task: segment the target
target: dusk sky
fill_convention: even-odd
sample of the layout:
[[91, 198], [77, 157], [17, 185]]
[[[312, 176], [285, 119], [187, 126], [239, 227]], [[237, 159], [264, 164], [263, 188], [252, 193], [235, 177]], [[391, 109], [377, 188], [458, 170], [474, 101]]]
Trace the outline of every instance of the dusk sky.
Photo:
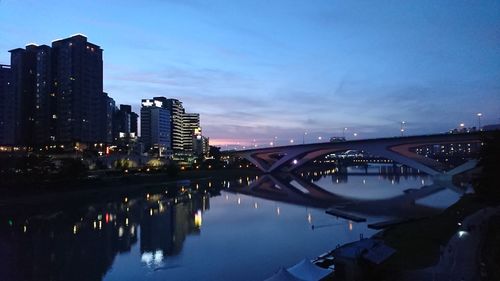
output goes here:
[[10, 64], [9, 50], [31, 43], [50, 45], [51, 41], [80, 33], [104, 49], [104, 88], [118, 104], [132, 104], [138, 113], [141, 98], [160, 96], [181, 99], [187, 111], [200, 113], [204, 135], [210, 137], [211, 144], [238, 143], [242, 145], [269, 143], [276, 135], [280, 145], [292, 138], [301, 144], [304, 131], [308, 132], [306, 141], [311, 142], [319, 137], [342, 136], [344, 127], [348, 128], [346, 135], [351, 140], [355, 132], [362, 138], [399, 135], [400, 121], [405, 120], [408, 135], [443, 132], [455, 128], [462, 122], [467, 126], [478, 126], [477, 112], [483, 113], [482, 124], [500, 123], [500, 1], [291, 1], [202, 1], [190, 0], [100, 1], [0, 0], [0, 64]]

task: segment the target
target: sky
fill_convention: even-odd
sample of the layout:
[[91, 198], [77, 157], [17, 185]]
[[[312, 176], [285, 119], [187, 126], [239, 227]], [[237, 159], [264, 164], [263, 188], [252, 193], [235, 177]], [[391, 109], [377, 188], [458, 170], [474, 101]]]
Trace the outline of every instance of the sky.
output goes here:
[[10, 64], [9, 50], [33, 43], [50, 45], [51, 41], [80, 33], [104, 49], [104, 89], [119, 104], [131, 104], [138, 113], [141, 99], [162, 96], [181, 100], [187, 112], [200, 113], [203, 134], [210, 137], [211, 144], [230, 146], [265, 145], [272, 141], [278, 144], [313, 142], [343, 135], [348, 139], [400, 136], [401, 121], [405, 121], [405, 134], [412, 135], [444, 132], [457, 127], [461, 123], [471, 127], [479, 124], [477, 113], [482, 112], [481, 125], [500, 123], [500, 1], [421, 0], [411, 1], [343, 1], [329, 0], [217, 1], [178, 0], [106, 1], [0, 0], [0, 64]]

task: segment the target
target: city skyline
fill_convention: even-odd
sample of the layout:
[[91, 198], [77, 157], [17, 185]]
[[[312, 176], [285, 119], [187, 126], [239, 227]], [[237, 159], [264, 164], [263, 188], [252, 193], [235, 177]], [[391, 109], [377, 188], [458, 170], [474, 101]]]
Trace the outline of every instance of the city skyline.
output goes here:
[[[285, 2], [249, 2], [243, 3], [182, 1], [148, 1], [140, 6], [133, 2], [116, 2], [104, 7], [95, 2], [51, 3], [0, 1], [0, 18], [4, 24], [0, 28], [0, 64], [9, 64], [9, 50], [32, 43], [42, 44], [80, 32], [104, 49], [104, 91], [114, 97], [117, 103], [132, 104], [134, 112], [139, 112], [141, 98], [153, 96], [164, 96], [185, 101], [190, 112], [198, 112], [204, 117], [201, 125], [213, 144], [250, 145], [254, 143], [265, 144], [277, 137], [281, 146], [291, 139], [298, 143], [315, 141], [319, 137], [343, 136], [364, 138], [399, 135], [402, 120], [408, 135], [448, 131], [463, 123], [468, 127], [479, 125], [477, 113], [482, 112], [481, 126], [499, 122], [500, 102], [500, 72], [499, 19], [500, 2], [496, 1], [477, 5], [451, 1], [378, 4], [356, 4], [348, 2], [316, 2], [314, 6], [303, 2], [292, 7]], [[81, 15], [72, 14], [77, 9]]]

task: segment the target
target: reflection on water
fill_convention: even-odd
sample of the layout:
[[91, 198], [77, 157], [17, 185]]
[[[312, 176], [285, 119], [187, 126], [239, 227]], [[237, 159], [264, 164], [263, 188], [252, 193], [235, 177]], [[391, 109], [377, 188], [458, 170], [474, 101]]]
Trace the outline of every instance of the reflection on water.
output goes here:
[[[155, 192], [147, 191], [108, 200], [97, 200], [93, 202], [62, 202], [45, 206], [27, 207], [21, 212], [16, 211], [14, 215], [8, 215], [8, 210], [0, 215], [0, 280], [259, 280], [269, 276], [281, 266], [289, 266], [305, 257], [312, 258], [341, 244], [359, 239], [360, 235], [368, 236], [375, 233], [366, 227], [366, 223], [357, 224], [325, 214], [323, 208], [336, 204], [343, 204], [347, 207], [352, 198], [360, 198], [360, 194], [374, 189], [385, 196], [372, 196], [373, 203], [390, 198], [398, 204], [408, 197], [404, 190], [408, 188], [418, 189], [430, 179], [417, 175], [392, 181], [389, 176], [375, 175], [344, 174], [339, 176], [324, 171], [319, 174], [300, 177], [294, 175], [249, 177], [232, 180], [196, 182], [182, 188], [168, 188]], [[370, 223], [388, 214], [374, 212], [368, 216]], [[359, 211], [367, 213], [373, 206], [368, 205], [365, 210], [362, 204]], [[294, 187], [292, 183], [303, 186], [303, 192]], [[405, 206], [407, 210], [415, 206]]]
[[322, 188], [335, 194], [349, 198], [355, 199], [374, 200], [394, 197], [403, 194], [406, 190], [411, 189], [419, 188], [433, 183], [432, 178], [424, 174], [420, 174], [410, 168], [400, 167], [395, 168], [398, 173], [394, 173], [394, 167], [391, 165], [374, 165], [365, 167], [349, 167], [347, 173], [333, 173], [314, 178], [313, 182]]

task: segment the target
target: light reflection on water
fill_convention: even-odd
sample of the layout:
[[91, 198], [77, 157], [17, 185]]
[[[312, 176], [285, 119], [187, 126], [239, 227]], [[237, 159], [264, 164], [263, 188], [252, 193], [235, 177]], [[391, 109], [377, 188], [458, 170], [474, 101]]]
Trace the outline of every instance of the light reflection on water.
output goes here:
[[[112, 200], [81, 203], [66, 207], [45, 206], [1, 218], [0, 231], [0, 274], [0, 280], [219, 280], [261, 280], [270, 276], [281, 266], [290, 266], [304, 258], [312, 258], [339, 245], [359, 239], [362, 234], [366, 238], [375, 232], [364, 223], [355, 223], [328, 215], [311, 201], [289, 201], [272, 188], [274, 183], [260, 191], [268, 190], [272, 193], [252, 193], [246, 186], [253, 182], [263, 181], [265, 177], [193, 183], [191, 187], [183, 186], [177, 190], [150, 191], [139, 194], [131, 194]], [[332, 192], [348, 197], [359, 198], [369, 194], [376, 199], [389, 197], [400, 194], [407, 188], [419, 188], [430, 179], [421, 176], [401, 177], [397, 180], [375, 176], [352, 175], [339, 177], [330, 175], [315, 177], [312, 181]], [[380, 220], [381, 215], [366, 215], [369, 223]]]

